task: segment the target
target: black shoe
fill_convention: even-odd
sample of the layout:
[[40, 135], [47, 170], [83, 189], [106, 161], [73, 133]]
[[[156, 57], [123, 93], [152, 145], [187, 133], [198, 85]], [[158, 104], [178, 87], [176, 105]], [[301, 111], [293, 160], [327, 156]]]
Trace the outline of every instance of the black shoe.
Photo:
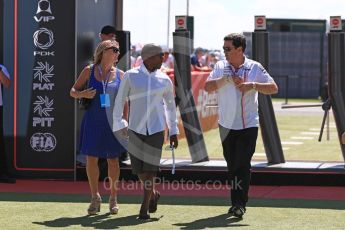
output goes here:
[[238, 218], [242, 219], [243, 216], [246, 211], [247, 210], [243, 207], [235, 207], [234, 209], [233, 216], [234, 216]]
[[150, 215], [146, 213], [140, 213], [138, 217], [139, 220], [146, 220], [150, 219]]
[[228, 211], [228, 214], [233, 215], [234, 215], [234, 212], [236, 208], [235, 206], [231, 206]]
[[120, 158], [120, 162], [128, 161], [130, 159], [129, 156], [128, 152], [125, 152], [121, 154]]
[[16, 183], [16, 179], [6, 174], [1, 174], [0, 177], [0, 183]]

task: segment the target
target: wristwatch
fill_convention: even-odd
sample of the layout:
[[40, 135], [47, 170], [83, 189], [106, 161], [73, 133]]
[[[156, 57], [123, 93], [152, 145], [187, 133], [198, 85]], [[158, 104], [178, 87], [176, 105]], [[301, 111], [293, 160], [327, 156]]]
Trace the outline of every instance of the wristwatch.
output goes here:
[[254, 81], [253, 84], [252, 89], [256, 90], [256, 83]]

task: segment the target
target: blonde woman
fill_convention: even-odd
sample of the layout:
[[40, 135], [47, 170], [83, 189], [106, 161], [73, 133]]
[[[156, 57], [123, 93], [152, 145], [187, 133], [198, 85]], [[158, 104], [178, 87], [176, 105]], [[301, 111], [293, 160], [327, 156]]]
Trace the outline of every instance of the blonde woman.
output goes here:
[[[124, 73], [112, 65], [118, 61], [119, 53], [119, 44], [114, 40], [107, 40], [100, 43], [97, 47], [94, 54], [94, 61], [93, 65], [85, 67], [80, 74], [77, 80], [70, 91], [70, 95], [74, 98], [86, 98], [93, 99], [85, 112], [81, 126], [79, 150], [82, 154], [85, 154], [87, 159], [86, 168], [92, 198], [88, 210], [89, 215], [97, 214], [100, 210], [102, 200], [98, 188], [99, 175], [98, 158], [106, 158], [108, 165], [108, 174], [111, 190], [109, 201], [109, 210], [111, 214], [117, 214], [119, 209], [117, 202], [117, 197], [116, 184], [118, 180], [120, 171], [118, 158], [125, 150], [123, 146], [117, 141], [112, 132], [112, 116], [113, 103], [117, 94]], [[88, 88], [84, 90], [81, 89], [88, 83]]]

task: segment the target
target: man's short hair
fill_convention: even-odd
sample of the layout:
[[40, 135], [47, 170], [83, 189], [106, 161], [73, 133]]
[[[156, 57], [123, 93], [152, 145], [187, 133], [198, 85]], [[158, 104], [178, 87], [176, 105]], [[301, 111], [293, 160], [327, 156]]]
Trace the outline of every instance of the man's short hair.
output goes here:
[[232, 33], [228, 35], [227, 34], [224, 38], [224, 41], [232, 41], [232, 43], [235, 48], [242, 47], [243, 52], [245, 51], [246, 47], [246, 39], [244, 35], [237, 33]]
[[114, 27], [110, 25], [108, 25], [104, 26], [101, 30], [101, 34], [105, 34], [106, 35], [111, 34], [115, 34], [116, 32], [116, 31], [115, 27]]

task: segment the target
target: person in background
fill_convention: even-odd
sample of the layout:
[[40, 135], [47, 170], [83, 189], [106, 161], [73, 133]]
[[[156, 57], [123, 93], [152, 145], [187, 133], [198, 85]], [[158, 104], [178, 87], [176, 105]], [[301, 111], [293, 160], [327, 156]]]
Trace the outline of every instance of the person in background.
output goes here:
[[137, 46], [133, 45], [132, 44], [130, 52], [131, 56], [130, 55], [131, 63], [131, 68], [134, 68], [136, 60], [136, 47]]
[[174, 58], [172, 54], [170, 53], [168, 49], [166, 50], [164, 50], [163, 55], [163, 61], [161, 69], [164, 72], [171, 72], [174, 68]]
[[209, 53], [207, 58], [206, 60], [207, 66], [211, 69], [213, 69], [216, 63], [219, 61], [217, 55], [216, 57], [215, 53], [211, 52], [212, 53]]
[[[177, 125], [176, 107], [174, 98], [173, 85], [169, 77], [160, 71], [163, 59], [162, 47], [152, 44], [146, 44], [143, 48], [141, 52], [143, 63], [139, 68], [132, 69], [126, 72], [117, 97], [115, 102], [113, 131], [126, 136], [128, 125], [128, 135], [129, 139], [128, 150], [131, 160], [132, 172], [137, 175], [144, 186], [144, 196], [139, 213], [139, 219], [150, 219], [149, 213], [156, 212], [158, 199], [160, 198], [160, 194], [155, 188], [155, 178], [159, 168], [166, 125], [168, 126], [170, 139], [170, 145], [177, 149], [178, 143], [177, 135], [179, 132]], [[126, 99], [130, 99], [129, 108], [130, 112], [129, 119], [129, 126], [123, 118], [121, 110], [123, 109]]]
[[194, 71], [207, 71], [211, 70], [206, 66], [203, 66], [201, 62], [201, 60], [203, 56], [203, 49], [199, 47], [197, 48], [196, 48], [194, 53], [191, 57], [191, 70]]
[[4, 142], [3, 123], [3, 97], [2, 99], [3, 91], [2, 93], [3, 87], [8, 88], [10, 87], [11, 83], [10, 79], [10, 75], [5, 66], [0, 64], [0, 183], [16, 183], [16, 179], [10, 176], [8, 166], [9, 162], [10, 163], [7, 157], [5, 150]]
[[250, 181], [251, 160], [255, 151], [258, 132], [259, 121], [258, 106], [258, 93], [267, 94], [274, 94], [278, 92], [278, 88], [273, 79], [261, 64], [245, 57], [244, 53], [246, 48], [246, 40], [244, 36], [240, 34], [233, 33], [224, 37], [224, 45], [223, 47], [226, 59], [221, 61], [217, 62], [213, 70], [210, 74], [205, 84], [205, 91], [209, 92], [218, 91], [218, 99], [219, 129], [223, 150], [223, 154], [227, 164], [229, 179], [232, 185], [231, 194], [231, 203], [232, 205], [228, 211], [229, 214], [239, 218], [243, 216], [246, 211]]
[[135, 62], [134, 67], [140, 67], [142, 65], [143, 61], [142, 56], [140, 55], [138, 55]]
[[[87, 211], [89, 215], [97, 214], [100, 210], [102, 200], [98, 188], [99, 174], [98, 159], [103, 158], [107, 160], [108, 166], [108, 177], [110, 184], [109, 210], [111, 214], [117, 214], [119, 209], [117, 202], [117, 184], [120, 172], [118, 157], [126, 150], [115, 137], [112, 131], [112, 112], [113, 104], [124, 75], [123, 71], [117, 69], [113, 64], [117, 62], [120, 51], [118, 43], [114, 40], [106, 40], [98, 44], [94, 54], [94, 61], [92, 66], [88, 66], [83, 69], [70, 91], [70, 95], [74, 98], [87, 98], [92, 99], [91, 103], [85, 112], [82, 123], [80, 138], [80, 144], [79, 149], [82, 154], [86, 155], [86, 168], [91, 194], [91, 202]], [[84, 90], [83, 87], [89, 80], [89, 88]], [[126, 117], [127, 111], [124, 111]]]
[[99, 36], [101, 41], [110, 40], [116, 40], [116, 31], [115, 27], [114, 27], [110, 25], [105, 25], [107, 26], [102, 27], [101, 32], [100, 31]]

